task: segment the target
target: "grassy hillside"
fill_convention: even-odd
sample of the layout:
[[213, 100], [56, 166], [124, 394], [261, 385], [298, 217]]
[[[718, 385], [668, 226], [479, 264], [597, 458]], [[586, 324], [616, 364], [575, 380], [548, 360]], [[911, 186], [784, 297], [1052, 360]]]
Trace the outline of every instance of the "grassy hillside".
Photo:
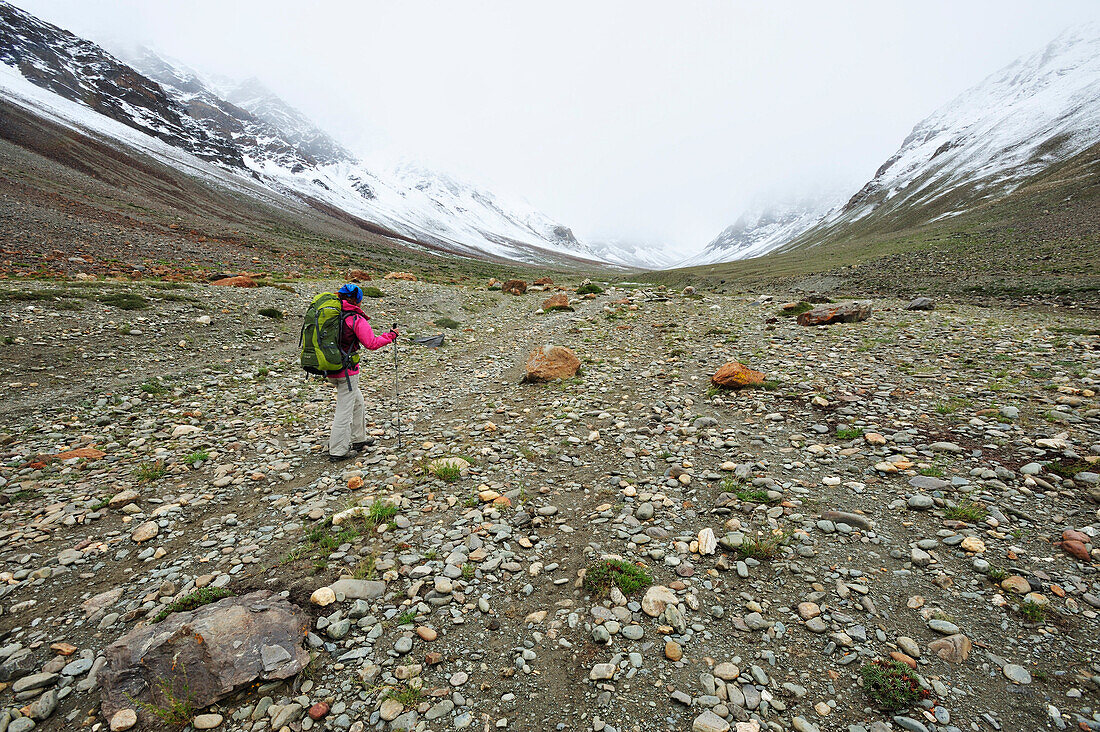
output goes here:
[[927, 224], [915, 224], [916, 213], [844, 225], [797, 241], [783, 251], [755, 259], [648, 274], [646, 278], [673, 286], [697, 284], [729, 291], [767, 287], [905, 296], [920, 294], [984, 297], [1035, 298], [1094, 303], [1100, 302], [1100, 144], [1030, 180], [1007, 196], [975, 206], [964, 214]]

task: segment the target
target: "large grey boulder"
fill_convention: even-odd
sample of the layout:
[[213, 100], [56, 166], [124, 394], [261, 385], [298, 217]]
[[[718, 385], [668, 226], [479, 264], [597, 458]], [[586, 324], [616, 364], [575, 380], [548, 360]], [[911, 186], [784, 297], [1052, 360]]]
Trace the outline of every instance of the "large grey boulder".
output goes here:
[[906, 307], [906, 310], [915, 311], [930, 311], [935, 309], [935, 305], [933, 300], [927, 297], [917, 297], [910, 302]]
[[136, 627], [113, 643], [104, 652], [106, 663], [98, 676], [101, 685], [103, 714], [109, 719], [119, 709], [135, 709], [144, 724], [155, 725], [158, 721], [146, 705], [166, 708], [174, 700], [187, 700], [196, 708], [203, 708], [225, 697], [254, 680], [286, 679], [296, 674], [309, 662], [309, 655], [302, 645], [309, 628], [309, 619], [301, 609], [271, 591], [263, 590], [238, 597], [230, 597], [191, 611], [172, 614], [160, 623]]

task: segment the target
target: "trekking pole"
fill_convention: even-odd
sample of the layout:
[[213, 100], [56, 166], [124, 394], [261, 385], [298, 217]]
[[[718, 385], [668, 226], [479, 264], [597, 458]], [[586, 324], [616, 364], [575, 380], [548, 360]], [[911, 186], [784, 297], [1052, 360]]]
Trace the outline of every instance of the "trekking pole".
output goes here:
[[[397, 445], [398, 449], [402, 449], [400, 418], [399, 385], [399, 374], [398, 361], [397, 342], [396, 337], [392, 343], [393, 348], [394, 366], [395, 419], [397, 438]], [[398, 323], [394, 322], [392, 329], [396, 332]]]

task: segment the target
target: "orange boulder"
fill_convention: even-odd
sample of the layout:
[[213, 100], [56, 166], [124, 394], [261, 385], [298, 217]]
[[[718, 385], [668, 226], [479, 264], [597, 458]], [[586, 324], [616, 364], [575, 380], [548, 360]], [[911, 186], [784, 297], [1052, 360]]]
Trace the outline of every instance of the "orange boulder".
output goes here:
[[523, 295], [527, 289], [527, 285], [525, 281], [521, 280], [509, 280], [503, 284], [502, 289], [503, 292], [515, 295]]
[[542, 303], [542, 309], [546, 311], [557, 310], [565, 310], [572, 311], [573, 309], [569, 304], [568, 296], [563, 293], [557, 293]]
[[731, 389], [737, 389], [749, 386], [758, 386], [763, 384], [766, 376], [761, 372], [751, 369], [736, 361], [732, 361], [720, 367], [711, 380], [712, 384], [719, 387]]
[[223, 286], [249, 288], [257, 287], [257, 283], [248, 276], [240, 275], [223, 278], [210, 283], [216, 286]]
[[570, 378], [576, 374], [580, 366], [580, 361], [570, 349], [560, 346], [547, 345], [533, 351], [526, 362], [526, 375], [523, 381], [532, 382], [540, 382], [558, 379]]
[[62, 452], [49, 457], [50, 459], [63, 461], [75, 458], [84, 458], [90, 460], [98, 460], [102, 458], [107, 454], [104, 451], [88, 447], [84, 447]]

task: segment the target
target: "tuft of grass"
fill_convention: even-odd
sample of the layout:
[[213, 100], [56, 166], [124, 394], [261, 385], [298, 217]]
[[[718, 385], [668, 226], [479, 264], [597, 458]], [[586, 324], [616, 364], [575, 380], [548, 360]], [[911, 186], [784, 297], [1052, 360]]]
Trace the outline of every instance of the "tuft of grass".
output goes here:
[[760, 560], [773, 558], [778, 555], [780, 546], [787, 540], [789, 534], [785, 532], [780, 532], [761, 538], [746, 536], [741, 546], [737, 548], [737, 552], [744, 558], [752, 558]]
[[417, 616], [417, 612], [410, 610], [398, 615], [395, 619], [395, 624], [398, 626], [413, 624]]
[[151, 688], [153, 703], [145, 702], [126, 696], [134, 705], [148, 712], [159, 719], [166, 725], [170, 727], [182, 727], [191, 723], [197, 713], [193, 695], [189, 689], [185, 675], [180, 690], [176, 691], [174, 682], [159, 677]]
[[588, 283], [580, 286], [576, 291], [578, 295], [595, 294], [601, 294], [605, 291], [597, 285], [593, 283]]
[[140, 388], [142, 392], [152, 395], [157, 395], [167, 393], [171, 391], [170, 387], [155, 379], [150, 379], [141, 384]]
[[422, 689], [407, 684], [400, 687], [391, 688], [384, 697], [394, 699], [402, 704], [406, 707], [414, 707], [419, 703], [422, 697]]
[[1046, 619], [1046, 606], [1026, 600], [1024, 600], [1015, 606], [1015, 610], [1025, 621], [1037, 623], [1042, 622]]
[[460, 322], [448, 317], [442, 317], [440, 318], [436, 318], [433, 322], [440, 327], [450, 329], [457, 329], [461, 324]]
[[988, 510], [984, 505], [979, 503], [970, 501], [964, 501], [945, 510], [945, 518], [972, 523], [977, 523], [986, 517]]
[[927, 690], [922, 689], [915, 673], [905, 663], [880, 658], [864, 665], [860, 669], [861, 685], [864, 692], [871, 700], [874, 706], [885, 712], [892, 712], [906, 710], [915, 706], [928, 695]]
[[173, 613], [193, 610], [225, 598], [231, 597], [234, 593], [227, 589], [214, 587], [205, 587], [196, 590], [166, 606], [152, 619], [152, 623], [159, 623]]
[[928, 468], [922, 468], [918, 470], [919, 474], [923, 476], [943, 478], [944, 472], [943, 468], [936, 466], [932, 466]]
[[970, 400], [958, 397], [952, 397], [945, 402], [936, 406], [935, 410], [938, 414], [945, 415], [953, 414], [963, 408], [971, 405], [973, 403]]
[[204, 450], [201, 450], [194, 452], [184, 458], [184, 462], [188, 464], [192, 464], [196, 462], [203, 462], [209, 460], [210, 456], [209, 453]]
[[377, 287], [373, 286], [363, 287], [362, 289], [364, 297], [379, 298], [384, 297], [384, 293]]
[[360, 580], [371, 580], [375, 578], [376, 574], [376, 559], [373, 555], [369, 555], [361, 560], [352, 571], [353, 578]]
[[158, 480], [167, 474], [167, 468], [159, 461], [152, 463], [143, 463], [137, 467], [134, 474], [138, 481], [142, 483], [152, 482]]
[[1063, 478], [1073, 478], [1077, 473], [1090, 470], [1091, 468], [1090, 464], [1081, 459], [1072, 459], [1062, 458], [1058, 460], [1048, 463], [1044, 468], [1045, 471], [1056, 474]]
[[838, 428], [836, 431], [836, 438], [841, 441], [849, 441], [861, 437], [864, 433], [861, 428]]
[[458, 466], [452, 465], [441, 465], [435, 469], [434, 473], [436, 477], [448, 483], [452, 483], [458, 480], [461, 476], [461, 470]]
[[368, 509], [368, 514], [366, 518], [367, 523], [371, 525], [377, 525], [388, 521], [398, 514], [399, 510], [397, 506], [380, 500], [375, 500]]
[[987, 575], [990, 579], [999, 584], [1001, 582], [1009, 576], [1007, 571], [998, 567], [991, 567], [988, 572]]
[[751, 503], [763, 504], [774, 503], [775, 499], [770, 498], [767, 491], [753, 488], [733, 488], [732, 491], [741, 501]]
[[583, 586], [590, 594], [600, 596], [608, 593], [613, 585], [617, 587], [626, 595], [639, 592], [649, 587], [652, 583], [652, 579], [649, 574], [639, 567], [625, 561], [612, 559], [606, 559], [589, 566], [584, 577]]
[[280, 309], [270, 307], [259, 309], [258, 314], [262, 316], [274, 319], [281, 319], [285, 317], [285, 315]]
[[462, 577], [467, 580], [472, 579], [475, 575], [476, 567], [471, 563], [465, 563], [462, 568]]

